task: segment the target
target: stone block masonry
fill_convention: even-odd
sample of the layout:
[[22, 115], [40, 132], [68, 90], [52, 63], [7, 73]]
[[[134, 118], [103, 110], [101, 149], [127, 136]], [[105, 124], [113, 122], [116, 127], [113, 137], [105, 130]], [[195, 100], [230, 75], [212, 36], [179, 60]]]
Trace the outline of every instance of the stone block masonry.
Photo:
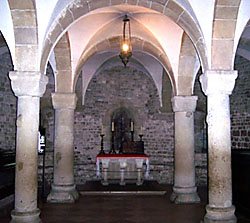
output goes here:
[[11, 89], [10, 82], [10, 80], [8, 76], [9, 71], [13, 69], [9, 52], [3, 53], [5, 54], [0, 55], [0, 109], [0, 149], [3, 150], [15, 150], [16, 134], [15, 130], [16, 128], [16, 110], [17, 100], [13, 93]]
[[96, 179], [95, 159], [100, 149], [100, 132], [101, 124], [104, 123], [104, 147], [105, 151], [109, 151], [110, 147], [110, 119], [113, 111], [121, 107], [129, 109], [134, 114], [135, 126], [135, 140], [139, 140], [138, 134], [141, 125], [143, 125], [143, 139], [145, 143], [145, 153], [149, 155], [150, 159], [150, 176], [152, 180], [156, 180], [162, 183], [172, 183], [173, 179], [173, 114], [160, 113], [160, 105], [159, 96], [152, 79], [142, 72], [132, 68], [125, 69], [119, 66], [104, 70], [94, 75], [87, 89], [85, 97], [85, 104], [80, 112], [78, 108], [75, 114], [75, 173], [76, 181], [81, 183], [87, 180], [91, 180]]
[[[95, 75], [89, 84], [85, 98], [85, 105], [81, 106], [81, 76], [78, 81], [76, 91], [78, 98], [78, 103], [75, 113], [74, 136], [74, 174], [76, 184], [82, 184], [90, 180], [96, 180], [96, 172], [95, 159], [100, 149], [100, 139], [101, 124], [104, 123], [104, 147], [105, 151], [109, 151], [111, 145], [110, 124], [110, 120], [106, 117], [111, 115], [114, 110], [122, 106], [130, 108], [135, 116], [135, 140], [139, 140], [138, 137], [140, 125], [143, 125], [143, 139], [145, 143], [145, 153], [149, 155], [150, 159], [150, 180], [156, 180], [160, 183], [173, 184], [174, 158], [174, 118], [173, 113], [169, 113], [161, 112], [158, 93], [151, 78], [137, 69], [128, 68], [124, 71], [123, 67], [117, 67], [103, 70]], [[49, 80], [45, 94], [41, 101], [42, 120], [43, 124], [46, 128], [46, 141], [47, 147], [45, 176], [48, 183], [52, 183], [53, 171], [54, 111], [48, 102], [51, 92], [53, 92], [53, 78], [52, 70], [48, 69], [47, 73]], [[204, 120], [204, 115], [199, 113], [195, 117], [195, 122], [197, 126], [197, 132], [195, 141], [196, 145], [196, 180], [198, 185], [206, 184], [207, 176], [207, 164], [206, 153], [200, 153], [203, 135], [198, 133], [200, 130], [201, 116]], [[39, 156], [39, 179], [41, 182], [42, 166], [42, 156]], [[197, 91], [201, 90], [197, 88]]]
[[[128, 107], [134, 115], [135, 121], [135, 140], [139, 139], [138, 135], [140, 130], [140, 126], [143, 125], [143, 139], [145, 143], [145, 151], [150, 157], [150, 180], [156, 180], [161, 183], [173, 184], [173, 169], [174, 159], [173, 155], [174, 147], [174, 126], [172, 113], [161, 112], [159, 98], [157, 90], [153, 83], [152, 79], [144, 73], [132, 68], [127, 68], [124, 73], [122, 66], [100, 71], [94, 76], [89, 85], [87, 90], [84, 107], [81, 104], [81, 77], [78, 81], [76, 91], [78, 98], [78, 103], [75, 114], [74, 141], [75, 160], [74, 171], [76, 184], [81, 184], [87, 181], [96, 179], [95, 164], [95, 158], [100, 149], [100, 137], [101, 123], [103, 123], [105, 133], [104, 148], [107, 152], [110, 148], [110, 130], [109, 121], [107, 117], [111, 115], [113, 110], [122, 107]], [[0, 148], [4, 150], [15, 149], [16, 123], [16, 98], [11, 90], [8, 72], [13, 69], [9, 53], [5, 53], [0, 56], [0, 104], [1, 108], [0, 113]], [[50, 66], [48, 66], [47, 73], [49, 80], [45, 94], [41, 99], [41, 109], [40, 124], [46, 128], [46, 139], [45, 176], [47, 183], [51, 183], [53, 176], [53, 159], [54, 137], [54, 112], [51, 101], [51, 92], [54, 92], [54, 81], [53, 72]], [[197, 153], [196, 158], [196, 164], [197, 184], [206, 184], [206, 154]], [[42, 155], [38, 156], [38, 180], [42, 181]], [[198, 124], [202, 115], [197, 115]], [[196, 151], [200, 152], [200, 148], [196, 149]]]
[[[151, 78], [144, 73], [135, 69], [131, 68], [124, 69], [118, 66], [107, 70], [102, 70], [94, 76], [89, 85], [85, 97], [85, 105], [81, 106], [81, 77], [78, 81], [76, 91], [78, 98], [78, 104], [75, 114], [74, 141], [75, 161], [74, 170], [75, 180], [77, 184], [81, 184], [87, 181], [96, 179], [95, 164], [95, 158], [100, 149], [100, 135], [101, 123], [104, 124], [105, 137], [104, 138], [104, 148], [107, 152], [110, 148], [110, 130], [109, 121], [107, 117], [111, 115], [114, 110], [120, 107], [128, 107], [134, 115], [135, 121], [135, 140], [139, 140], [138, 134], [140, 130], [140, 126], [143, 125], [143, 139], [145, 143], [145, 151], [150, 157], [150, 180], [156, 180], [161, 183], [173, 184], [173, 169], [174, 159], [173, 155], [174, 147], [174, 125], [172, 113], [161, 112], [158, 92]], [[1, 108], [0, 113], [0, 148], [4, 150], [15, 149], [16, 123], [16, 98], [11, 90], [8, 72], [13, 69], [9, 52], [0, 55], [0, 104]], [[46, 128], [46, 139], [45, 176], [47, 183], [51, 183], [53, 176], [53, 158], [54, 136], [54, 112], [51, 101], [51, 93], [54, 92], [54, 81], [53, 72], [50, 66], [48, 66], [47, 73], [49, 80], [45, 94], [41, 99], [41, 113], [40, 122], [42, 126]], [[206, 153], [196, 153], [196, 171], [198, 184], [206, 184]], [[42, 155], [39, 155], [38, 181], [42, 181]], [[198, 124], [201, 115], [197, 115]], [[196, 148], [196, 152], [201, 150]]]
[[236, 81], [235, 87], [230, 99], [231, 111], [231, 129], [232, 149], [250, 149], [250, 84], [249, 86], [250, 80], [250, 61], [240, 56], [236, 56], [235, 63], [235, 69], [238, 70], [238, 77]]

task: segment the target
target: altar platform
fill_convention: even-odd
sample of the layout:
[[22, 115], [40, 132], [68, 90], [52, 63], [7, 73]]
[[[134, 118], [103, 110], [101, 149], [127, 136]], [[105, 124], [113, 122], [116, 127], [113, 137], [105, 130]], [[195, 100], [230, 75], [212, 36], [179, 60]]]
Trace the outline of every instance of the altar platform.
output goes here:
[[121, 186], [120, 184], [114, 183], [110, 183], [109, 185], [105, 186], [99, 181], [89, 181], [87, 182], [83, 185], [78, 185], [77, 188], [81, 195], [166, 195], [167, 191], [168, 185], [164, 184], [160, 184], [156, 181], [151, 181], [145, 180], [142, 185], [138, 186], [136, 184], [132, 183], [128, 183], [125, 185]]
[[115, 179], [119, 179], [119, 184], [123, 185], [127, 184], [126, 179], [136, 179], [137, 186], [142, 185], [144, 179], [149, 179], [149, 157], [145, 154], [99, 154], [96, 158], [96, 174], [98, 178], [100, 178], [103, 185], [108, 185], [111, 181]]

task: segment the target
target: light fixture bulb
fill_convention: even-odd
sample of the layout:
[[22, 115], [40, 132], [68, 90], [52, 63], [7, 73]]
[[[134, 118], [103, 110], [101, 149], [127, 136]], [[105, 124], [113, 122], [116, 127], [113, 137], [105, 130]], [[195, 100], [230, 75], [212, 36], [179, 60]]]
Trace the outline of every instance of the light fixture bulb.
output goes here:
[[122, 48], [123, 52], [127, 53], [129, 49], [129, 47], [127, 43], [123, 43]]

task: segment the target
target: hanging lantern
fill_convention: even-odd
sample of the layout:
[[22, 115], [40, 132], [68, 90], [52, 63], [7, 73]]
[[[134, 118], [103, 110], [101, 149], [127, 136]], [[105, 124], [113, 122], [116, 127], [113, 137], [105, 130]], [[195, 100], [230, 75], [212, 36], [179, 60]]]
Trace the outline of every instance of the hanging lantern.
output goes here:
[[[126, 68], [126, 66], [132, 56], [132, 52], [131, 37], [130, 20], [127, 15], [125, 15], [123, 21], [123, 34], [121, 47], [121, 51], [119, 55], [120, 59], [121, 57], [122, 62]], [[129, 26], [126, 26], [127, 25]]]

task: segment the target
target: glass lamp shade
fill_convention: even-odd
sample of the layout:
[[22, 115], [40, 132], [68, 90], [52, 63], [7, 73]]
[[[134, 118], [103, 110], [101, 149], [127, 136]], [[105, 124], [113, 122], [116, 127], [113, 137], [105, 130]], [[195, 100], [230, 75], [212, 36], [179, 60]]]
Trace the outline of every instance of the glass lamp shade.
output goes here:
[[[120, 58], [125, 67], [126, 67], [127, 64], [132, 56], [132, 52], [131, 37], [130, 21], [126, 14], [123, 20], [123, 35], [121, 47], [121, 51], [119, 55]], [[129, 24], [128, 25], [128, 26], [125, 25]]]

